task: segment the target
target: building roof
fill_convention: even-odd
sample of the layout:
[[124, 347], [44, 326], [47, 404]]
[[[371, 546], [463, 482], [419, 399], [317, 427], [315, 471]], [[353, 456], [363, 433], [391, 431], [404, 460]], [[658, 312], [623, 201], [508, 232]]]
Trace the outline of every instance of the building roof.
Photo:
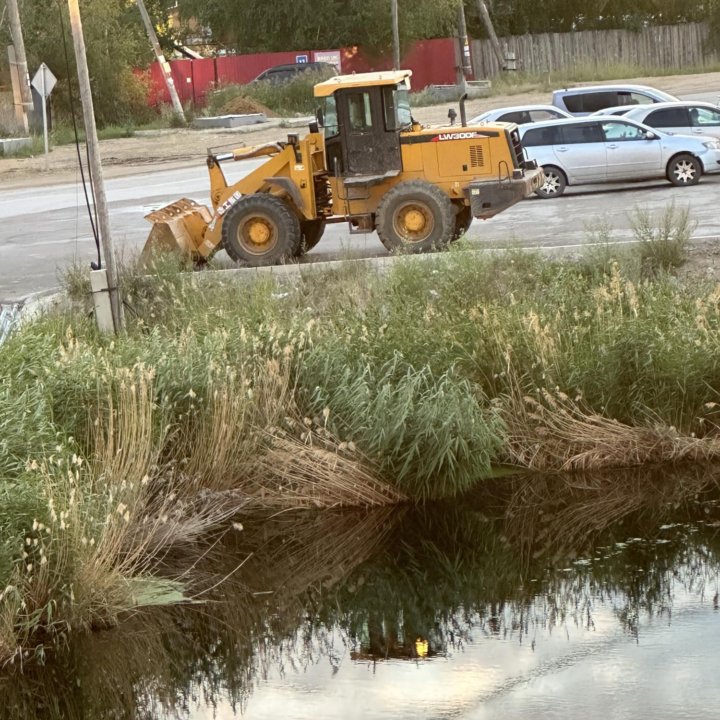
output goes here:
[[331, 95], [339, 89], [385, 85], [395, 85], [402, 82], [413, 74], [411, 70], [388, 71], [361, 73], [347, 75], [335, 76], [314, 86], [314, 97], [326, 97]]

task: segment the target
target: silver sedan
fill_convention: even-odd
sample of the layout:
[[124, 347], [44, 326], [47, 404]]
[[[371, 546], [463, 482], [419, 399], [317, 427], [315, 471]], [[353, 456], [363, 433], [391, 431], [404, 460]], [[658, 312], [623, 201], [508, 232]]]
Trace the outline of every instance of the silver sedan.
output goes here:
[[702, 174], [720, 172], [720, 140], [709, 137], [694, 137], [668, 134], [623, 117], [597, 116], [570, 120], [548, 121], [519, 127], [523, 145], [529, 159], [537, 160], [545, 171], [545, 184], [535, 193], [544, 198], [557, 197], [563, 193], [567, 185], [576, 185], [651, 179], [664, 177], [676, 186], [697, 185]]

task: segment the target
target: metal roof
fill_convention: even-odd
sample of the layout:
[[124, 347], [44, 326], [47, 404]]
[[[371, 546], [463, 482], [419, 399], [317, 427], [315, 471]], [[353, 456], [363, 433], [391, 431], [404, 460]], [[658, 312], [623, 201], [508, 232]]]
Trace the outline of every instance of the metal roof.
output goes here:
[[358, 87], [365, 87], [383, 85], [395, 85], [402, 82], [413, 74], [411, 70], [388, 71], [374, 72], [335, 76], [314, 86], [314, 97], [326, 97], [331, 95], [339, 89]]

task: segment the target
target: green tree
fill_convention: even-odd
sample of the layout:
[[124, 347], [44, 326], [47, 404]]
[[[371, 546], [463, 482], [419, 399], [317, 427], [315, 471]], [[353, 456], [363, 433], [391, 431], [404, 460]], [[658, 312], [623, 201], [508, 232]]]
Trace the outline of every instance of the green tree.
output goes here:
[[[136, 72], [148, 65], [152, 58], [152, 49], [143, 29], [139, 12], [134, 2], [126, 0], [81, 0], [80, 6], [96, 116], [99, 125], [128, 122], [148, 113], [146, 85]], [[68, 76], [75, 87], [76, 72], [72, 38], [66, 2], [62, 0], [25, 0], [19, 3], [30, 74], [44, 61], [59, 80], [52, 97], [53, 107], [63, 115], [69, 110]], [[4, 24], [0, 29], [0, 42], [5, 46], [10, 41]], [[0, 1], [0, 14], [5, 4]], [[76, 103], [78, 96], [74, 89]]]
[[[391, 7], [390, 0], [330, 0], [320, 3], [315, 0], [298, 0], [270, 3], [265, 0], [178, 0], [182, 20], [195, 19], [212, 31], [213, 41], [235, 51], [247, 53], [313, 48], [318, 49], [358, 45], [376, 53], [390, 53], [392, 48]], [[452, 32], [456, 16], [457, 0], [399, 0], [399, 6], [401, 43], [406, 44], [414, 39], [445, 36]]]

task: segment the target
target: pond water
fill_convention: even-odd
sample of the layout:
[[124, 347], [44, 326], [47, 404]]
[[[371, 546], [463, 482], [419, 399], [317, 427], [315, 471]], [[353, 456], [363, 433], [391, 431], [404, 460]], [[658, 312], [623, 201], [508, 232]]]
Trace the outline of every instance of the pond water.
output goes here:
[[151, 609], [129, 618], [119, 629], [76, 639], [47, 665], [0, 677], [0, 718], [31, 718], [317, 718], [630, 719], [706, 720], [720, 712], [717, 658], [720, 651], [720, 468], [662, 473], [629, 473], [611, 478], [584, 477], [507, 480], [458, 501], [367, 512], [294, 512], [267, 518], [242, 518], [243, 530], [231, 529], [193, 569], [195, 604]]

